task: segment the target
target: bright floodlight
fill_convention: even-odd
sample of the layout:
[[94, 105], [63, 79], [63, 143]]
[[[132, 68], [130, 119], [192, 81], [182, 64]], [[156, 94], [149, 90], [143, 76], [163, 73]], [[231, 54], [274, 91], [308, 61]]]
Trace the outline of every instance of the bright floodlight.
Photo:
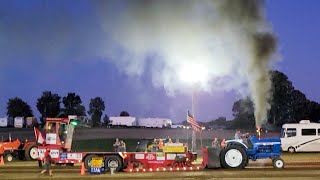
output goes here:
[[189, 63], [181, 66], [178, 72], [179, 77], [182, 82], [190, 84], [201, 83], [206, 83], [208, 79], [208, 70], [206, 66], [202, 64], [194, 63]]

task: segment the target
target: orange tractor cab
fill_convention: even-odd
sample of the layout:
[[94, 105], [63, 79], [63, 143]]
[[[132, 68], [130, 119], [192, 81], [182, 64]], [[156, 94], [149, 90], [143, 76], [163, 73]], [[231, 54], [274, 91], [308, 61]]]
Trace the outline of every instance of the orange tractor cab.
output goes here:
[[7, 162], [11, 162], [12, 161], [17, 157], [22, 160], [36, 160], [37, 158], [37, 147], [35, 142], [31, 142], [27, 141], [23, 142], [18, 139], [12, 141], [10, 137], [9, 138], [7, 141], [1, 142], [0, 143], [0, 157], [3, 156], [5, 161]]
[[[72, 165], [75, 163], [83, 162], [86, 169], [92, 172], [105, 171], [109, 171], [112, 167], [116, 172], [121, 170], [130, 172], [135, 171], [156, 171], [160, 169], [179, 169], [183, 170], [188, 169], [198, 169], [192, 163], [196, 158], [196, 154], [189, 151], [185, 145], [181, 143], [178, 144], [170, 143], [165, 144], [161, 152], [151, 152], [145, 151], [141, 152], [73, 152], [71, 149], [74, 129], [77, 124], [77, 118], [71, 116], [68, 118], [46, 118], [46, 132], [45, 143], [39, 146], [38, 147], [38, 160], [42, 161], [46, 150], [50, 150], [50, 154], [53, 162], [56, 164], [61, 164]], [[101, 165], [100, 169], [96, 168], [95, 163], [98, 158]]]

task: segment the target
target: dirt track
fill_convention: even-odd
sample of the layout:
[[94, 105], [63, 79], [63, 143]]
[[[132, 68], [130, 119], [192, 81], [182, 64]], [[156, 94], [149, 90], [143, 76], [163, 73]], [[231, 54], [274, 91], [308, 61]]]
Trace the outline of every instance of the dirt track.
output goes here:
[[[97, 175], [93, 175], [87, 172], [84, 176], [80, 175], [80, 166], [78, 165], [73, 167], [59, 166], [53, 166], [54, 174], [53, 179], [210, 179], [214, 178], [223, 179], [303, 179], [317, 179], [320, 175], [319, 166], [320, 168], [320, 162], [309, 163], [308, 161], [301, 162], [293, 161], [295, 155], [286, 155], [284, 158], [286, 162], [286, 166], [285, 169], [275, 169], [271, 166], [271, 162], [268, 160], [250, 162], [247, 168], [240, 170], [210, 169], [195, 171], [173, 172], [149, 172], [129, 173], [121, 172], [111, 175], [108, 173]], [[39, 174], [39, 169], [36, 162], [18, 162], [8, 163], [4, 166], [0, 166], [0, 179], [48, 179], [48, 175], [40, 177]], [[299, 154], [299, 161], [308, 159], [306, 159]]]

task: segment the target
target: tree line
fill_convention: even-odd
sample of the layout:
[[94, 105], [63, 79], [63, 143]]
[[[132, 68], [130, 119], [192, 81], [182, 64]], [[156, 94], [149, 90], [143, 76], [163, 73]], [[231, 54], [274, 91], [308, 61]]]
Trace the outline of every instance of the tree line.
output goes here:
[[[285, 74], [279, 71], [271, 71], [272, 91], [272, 97], [270, 100], [270, 105], [271, 107], [268, 114], [267, 125], [275, 128], [280, 127], [285, 123], [291, 123], [298, 122], [303, 119], [307, 119], [316, 122], [320, 119], [320, 104], [314, 101], [309, 100], [302, 92], [294, 88], [291, 82]], [[61, 98], [58, 94], [55, 94], [50, 91], [44, 91], [39, 99], [38, 97], [36, 106], [41, 115], [40, 121], [43, 125], [46, 117], [66, 117], [69, 115], [86, 116], [86, 109], [82, 104], [82, 101], [80, 96], [73, 92], [68, 93], [66, 96]], [[232, 106], [232, 110], [234, 118], [232, 120], [228, 120], [224, 117], [219, 117], [219, 118], [206, 123], [200, 123], [201, 125], [208, 126], [222, 126], [228, 128], [246, 128], [250, 129], [255, 128], [254, 109], [253, 103], [249, 97], [237, 100]], [[9, 99], [7, 106], [7, 115], [10, 117], [28, 117], [33, 116], [33, 112], [28, 104], [18, 97]], [[87, 113], [91, 116], [92, 126], [97, 126], [101, 123], [101, 118], [105, 109], [105, 103], [100, 96], [90, 99], [89, 109]], [[109, 121], [109, 118], [106, 113], [102, 121], [107, 125]], [[128, 112], [122, 111], [119, 116], [130, 116]], [[61, 108], [61, 102], [63, 106]]]
[[[270, 105], [271, 107], [268, 114], [267, 122], [269, 122], [264, 126], [269, 126], [266, 128], [277, 128], [281, 127], [284, 123], [297, 123], [301, 120], [305, 119], [314, 122], [318, 122], [320, 119], [320, 104], [314, 101], [309, 100], [302, 92], [294, 88], [292, 83], [285, 74], [279, 71], [271, 71], [272, 91], [272, 97], [270, 100]], [[250, 129], [255, 128], [254, 107], [253, 103], [249, 97], [248, 97], [235, 101], [232, 108], [234, 119], [228, 121], [225, 117], [221, 117], [217, 119], [211, 121], [206, 124], [209, 126], [223, 126], [229, 128], [239, 128]]]
[[[41, 124], [45, 124], [45, 117], [68, 117], [68, 115], [86, 116], [86, 107], [82, 105], [82, 101], [80, 96], [73, 92], [68, 93], [66, 96], [61, 98], [58, 94], [53, 93], [50, 91], [44, 91], [41, 96], [37, 100], [36, 106], [41, 115], [40, 120]], [[24, 101], [20, 98], [16, 97], [8, 100], [7, 107], [7, 115], [10, 117], [30, 117], [34, 116], [31, 107]], [[100, 124], [101, 118], [105, 109], [105, 104], [101, 97], [96, 97], [91, 99], [90, 100], [89, 109], [87, 112], [91, 117], [92, 123], [93, 126], [97, 126]], [[104, 120], [107, 121], [109, 116], [105, 115]], [[63, 106], [61, 108], [61, 102]]]

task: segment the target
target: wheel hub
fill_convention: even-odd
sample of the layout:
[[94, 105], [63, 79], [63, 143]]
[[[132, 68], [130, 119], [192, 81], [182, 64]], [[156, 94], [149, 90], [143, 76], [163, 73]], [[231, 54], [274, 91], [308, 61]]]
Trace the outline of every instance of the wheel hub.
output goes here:
[[230, 149], [225, 155], [225, 160], [227, 164], [231, 167], [237, 167], [241, 164], [243, 159], [242, 155], [240, 151], [236, 149]]
[[14, 159], [13, 158], [12, 156], [8, 156], [7, 159], [8, 162], [10, 162]]
[[111, 160], [108, 162], [108, 166], [111, 168], [117, 168], [118, 166], [118, 162], [115, 160]]
[[37, 159], [38, 155], [38, 149], [36, 147], [32, 147], [34, 148], [30, 149], [30, 156], [33, 160]]
[[279, 160], [275, 160], [277, 161], [275, 163], [276, 167], [281, 168], [283, 167], [283, 161]]

